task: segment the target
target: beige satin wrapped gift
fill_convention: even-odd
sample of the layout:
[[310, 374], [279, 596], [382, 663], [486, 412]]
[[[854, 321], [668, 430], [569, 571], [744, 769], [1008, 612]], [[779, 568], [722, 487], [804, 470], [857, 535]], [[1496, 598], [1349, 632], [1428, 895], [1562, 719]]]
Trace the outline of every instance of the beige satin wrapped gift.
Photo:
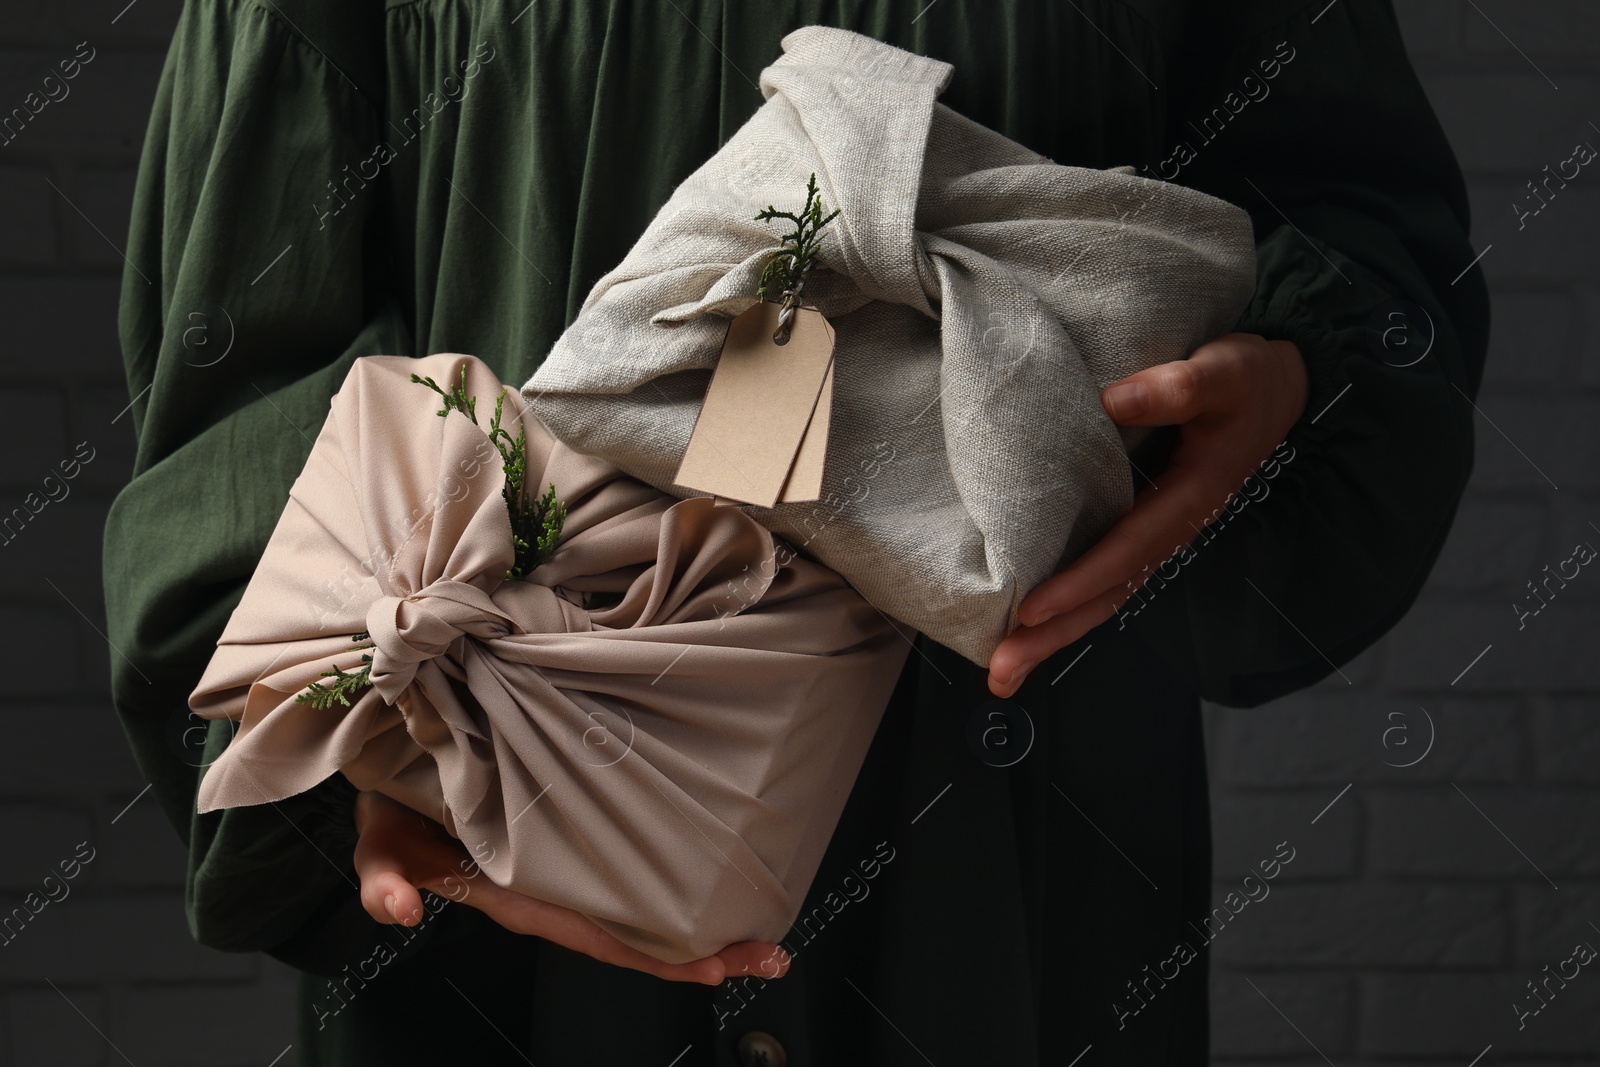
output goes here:
[[[199, 716], [236, 720], [236, 735], [202, 780], [198, 810], [264, 803], [306, 790], [336, 771], [438, 820], [470, 849], [493, 882], [582, 913], [625, 942], [669, 963], [705, 957], [738, 940], [780, 941], [800, 907], [908, 651], [908, 643], [833, 571], [788, 552], [754, 518], [704, 499], [676, 500], [554, 440], [508, 388], [504, 425], [526, 427], [529, 490], [552, 483], [569, 512], [555, 554], [523, 580], [503, 580], [514, 556], [500, 458], [484, 431], [457, 411], [438, 418], [439, 396], [408, 378], [412, 372], [454, 386], [463, 367], [482, 423], [503, 386], [479, 359], [446, 353], [421, 359], [375, 356], [355, 361], [243, 597], [189, 703]], [[317, 709], [294, 699], [330, 667], [359, 668], [350, 635], [371, 633], [371, 683], [348, 708]]]

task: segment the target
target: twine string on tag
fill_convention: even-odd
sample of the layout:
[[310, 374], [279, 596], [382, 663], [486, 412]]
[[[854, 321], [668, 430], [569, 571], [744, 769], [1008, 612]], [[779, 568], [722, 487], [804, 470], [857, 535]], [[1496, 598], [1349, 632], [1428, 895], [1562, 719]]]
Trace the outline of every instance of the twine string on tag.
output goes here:
[[795, 313], [800, 306], [800, 296], [805, 282], [803, 277], [795, 287], [784, 291], [776, 329], [773, 335], [773, 342], [780, 346], [787, 344], [790, 337]]
[[772, 252], [762, 272], [757, 297], [766, 301], [769, 292], [779, 291], [782, 303], [777, 327], [771, 338], [780, 347], [789, 341], [795, 313], [801, 307], [800, 298], [806, 274], [810, 270], [821, 243], [821, 230], [841, 213], [838, 208], [824, 218], [814, 171], [808, 181], [806, 203], [799, 214], [779, 210], [770, 205], [754, 217], [758, 221], [768, 221], [775, 218], [787, 219], [795, 224], [795, 230], [781, 239], [779, 248]]

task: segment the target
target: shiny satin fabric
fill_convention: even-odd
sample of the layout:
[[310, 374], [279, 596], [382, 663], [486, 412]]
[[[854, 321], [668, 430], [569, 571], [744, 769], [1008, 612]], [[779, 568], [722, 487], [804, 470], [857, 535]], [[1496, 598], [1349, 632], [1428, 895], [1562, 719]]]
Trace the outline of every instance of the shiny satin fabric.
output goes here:
[[[910, 646], [904, 638], [836, 573], [795, 553], [747, 515], [704, 498], [676, 500], [556, 441], [507, 388], [502, 425], [526, 430], [528, 494], [552, 484], [569, 511], [554, 555], [522, 580], [504, 580], [514, 555], [500, 458], [484, 431], [502, 385], [478, 358], [441, 353], [421, 359], [372, 355], [355, 361], [246, 590], [189, 702], [198, 716], [235, 722], [233, 740], [204, 773], [198, 811], [276, 801], [311, 788], [336, 771], [440, 821], [497, 884], [583, 913], [623, 941], [669, 963], [705, 957], [738, 940], [780, 941], [798, 911]], [[317, 709], [294, 698], [334, 665], [353, 671], [362, 665], [352, 635], [370, 633], [370, 683], [348, 706]], [[408, 379], [415, 372], [451, 388], [464, 369], [479, 426], [457, 411], [438, 418], [439, 395]]]

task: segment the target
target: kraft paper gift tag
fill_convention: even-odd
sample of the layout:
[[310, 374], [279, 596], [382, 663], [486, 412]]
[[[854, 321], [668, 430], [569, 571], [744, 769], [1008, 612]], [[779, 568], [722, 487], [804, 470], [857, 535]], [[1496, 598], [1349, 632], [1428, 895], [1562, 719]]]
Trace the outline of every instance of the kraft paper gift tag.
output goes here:
[[795, 313], [788, 343], [780, 345], [773, 340], [781, 307], [776, 301], [760, 301], [733, 319], [674, 482], [681, 487], [714, 494], [719, 504], [730, 501], [770, 507], [776, 503], [814, 500], [820, 497], [832, 395], [833, 328], [816, 308], [800, 307]]

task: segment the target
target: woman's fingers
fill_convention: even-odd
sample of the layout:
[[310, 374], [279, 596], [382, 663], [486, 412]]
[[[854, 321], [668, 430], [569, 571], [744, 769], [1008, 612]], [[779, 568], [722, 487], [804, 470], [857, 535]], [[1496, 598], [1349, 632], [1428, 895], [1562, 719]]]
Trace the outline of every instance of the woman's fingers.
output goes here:
[[787, 971], [790, 958], [776, 945], [751, 941], [732, 945], [712, 956], [679, 964], [669, 964], [627, 945], [583, 915], [568, 908], [524, 896], [490, 883], [481, 883], [468, 889], [461, 902], [479, 909], [505, 927], [519, 933], [537, 936], [605, 963], [646, 972], [665, 980], [717, 985], [729, 975], [751, 974], [769, 978], [779, 977]]
[[724, 961], [715, 956], [680, 964], [665, 963], [625, 944], [584, 916], [570, 909], [521, 895], [485, 881], [472, 886], [462, 902], [481, 910], [503, 926], [516, 932], [540, 937], [603, 962], [646, 972], [666, 980], [687, 981], [710, 985], [719, 984], [730, 971]]
[[1175, 465], [1162, 473], [1160, 488], [1148, 487], [1136, 497], [1134, 506], [1085, 554], [1032, 591], [1018, 608], [1021, 625], [998, 646], [989, 663], [990, 691], [1004, 697], [1015, 691], [1038, 663], [1112, 616], [1116, 608], [1133, 595], [1166, 560], [1186, 548], [1225, 502], [1229, 493], [1221, 488], [1211, 472]]
[[479, 875], [462, 844], [449, 836], [438, 825], [386, 797], [364, 795], [359, 804], [360, 837], [355, 852], [355, 865], [360, 881], [360, 896], [364, 909], [378, 922], [414, 925], [424, 916], [420, 890], [425, 889], [480, 910], [511, 932], [537, 936], [606, 963], [646, 972], [665, 980], [717, 985], [728, 975], [750, 974], [772, 979], [783, 975], [790, 965], [787, 955], [776, 945], [754, 942], [737, 943], [710, 957], [678, 964], [667, 964], [620, 941], [581, 913], [511, 891]]
[[[1019, 621], [1025, 626], [1035, 626], [1094, 597], [1137, 578], [1142, 567], [1156, 565], [1193, 539], [1199, 516], [1209, 515], [1231, 489], [1213, 476], [1212, 465], [1185, 468], [1181, 461], [1185, 448], [1174, 455], [1173, 464], [1162, 475], [1160, 487], [1148, 486], [1138, 494], [1133, 507], [1083, 556], [1034, 590], [1019, 607]], [[1223, 411], [1241, 398], [1246, 361], [1232, 343], [1220, 340], [1200, 347], [1189, 359], [1158, 365], [1109, 385], [1102, 395], [1102, 403], [1115, 423], [1130, 426], [1150, 426], [1189, 423], [1202, 416]]]
[[716, 955], [723, 961], [728, 976], [748, 974], [771, 979], [787, 974], [790, 964], [790, 959], [786, 952], [777, 945], [759, 942], [743, 942], [727, 947]]
[[1101, 595], [1038, 626], [1018, 628], [1005, 638], [991, 657], [988, 680], [990, 692], [1003, 699], [1012, 696], [1041, 661], [1075, 641], [1110, 617], [1127, 597], [1126, 591]]
[[360, 840], [355, 851], [354, 862], [360, 885], [359, 894], [364, 908], [374, 920], [384, 923], [400, 923], [408, 926], [415, 925], [422, 918], [422, 899], [409, 873], [402, 848], [397, 847], [392, 836], [374, 834], [368, 831]]
[[1180, 441], [1158, 483], [1140, 491], [1130, 509], [1088, 552], [1030, 592], [1018, 607], [1019, 628], [998, 646], [990, 661], [989, 688], [999, 697], [1012, 695], [1038, 663], [1106, 620], [1161, 564], [1190, 545], [1303, 411], [1306, 389], [1303, 359], [1294, 344], [1235, 332], [1201, 346], [1188, 359], [1152, 367], [1111, 384], [1102, 395], [1102, 404], [1115, 423], [1126, 426], [1180, 425]]
[[1160, 487], [1148, 486], [1137, 495], [1133, 506], [1083, 556], [1041, 584], [1019, 605], [1019, 621], [1025, 626], [1037, 626], [1104, 593], [1120, 590], [1126, 592], [1130, 580], [1137, 587], [1149, 572], [1192, 540], [1201, 524], [1228, 496], [1205, 472], [1173, 466], [1162, 474]]
[[395, 867], [362, 873], [360, 896], [365, 909], [377, 922], [415, 926], [422, 919], [422, 902], [420, 893]]
[[1126, 426], [1154, 426], [1183, 424], [1207, 413], [1231, 408], [1240, 402], [1246, 391], [1248, 359], [1237, 345], [1230, 341], [1218, 341], [1201, 346], [1188, 359], [1160, 364], [1111, 383], [1102, 393], [1102, 405], [1115, 423]]
[[357, 798], [359, 836], [353, 857], [360, 884], [359, 894], [364, 908], [376, 921], [413, 926], [422, 920], [422, 900], [418, 887], [439, 883], [454, 870], [459, 858], [467, 853], [454, 839], [443, 839], [429, 830], [430, 822], [405, 806], [376, 793], [363, 793]]

